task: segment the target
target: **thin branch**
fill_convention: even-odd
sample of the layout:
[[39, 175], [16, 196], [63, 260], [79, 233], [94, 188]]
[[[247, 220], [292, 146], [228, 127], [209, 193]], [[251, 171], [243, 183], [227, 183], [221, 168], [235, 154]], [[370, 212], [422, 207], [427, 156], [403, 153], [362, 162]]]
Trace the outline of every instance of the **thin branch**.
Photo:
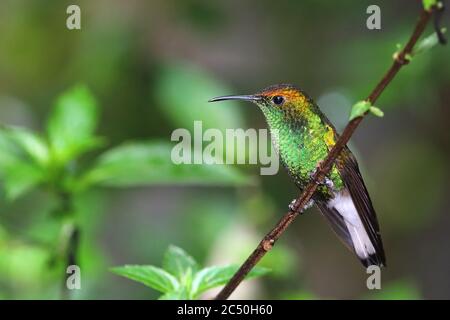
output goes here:
[[[355, 131], [367, 113], [362, 116], [355, 118], [349, 122], [334, 146], [330, 151], [326, 159], [321, 162], [309, 183], [295, 202], [290, 208], [290, 211], [285, 214], [277, 224], [262, 240], [257, 247], [225, 286], [214, 299], [216, 300], [225, 300], [230, 296], [247, 275], [268, 251], [272, 248], [275, 243], [299, 214], [300, 210], [305, 207], [315, 192], [320, 183], [331, 169], [332, 165], [348, 142]], [[407, 44], [399, 53], [395, 55], [393, 64], [381, 80], [370, 94], [366, 100], [373, 105], [377, 99], [403, 66], [409, 63], [408, 57], [412, 54], [412, 50], [423, 32], [435, 9], [434, 6], [430, 11], [422, 10], [421, 14], [413, 32]]]
[[64, 300], [70, 299], [70, 291], [67, 287], [67, 275], [66, 271], [68, 267], [74, 265], [78, 265], [78, 255], [80, 239], [80, 230], [78, 226], [71, 222], [66, 246], [67, 246], [65, 254], [63, 258], [64, 263], [63, 266], [63, 273], [64, 273], [61, 290], [61, 299]]
[[60, 240], [61, 246], [60, 258], [62, 261], [61, 265], [58, 262], [57, 267], [62, 266], [63, 270], [61, 270], [62, 274], [61, 289], [61, 299], [64, 300], [70, 299], [70, 292], [67, 287], [67, 275], [66, 271], [69, 266], [78, 264], [78, 255], [80, 240], [80, 230], [79, 226], [75, 221], [74, 212], [75, 214], [73, 194], [66, 192], [57, 192], [60, 199], [60, 204], [55, 213], [61, 216], [59, 218], [66, 220], [62, 223]]

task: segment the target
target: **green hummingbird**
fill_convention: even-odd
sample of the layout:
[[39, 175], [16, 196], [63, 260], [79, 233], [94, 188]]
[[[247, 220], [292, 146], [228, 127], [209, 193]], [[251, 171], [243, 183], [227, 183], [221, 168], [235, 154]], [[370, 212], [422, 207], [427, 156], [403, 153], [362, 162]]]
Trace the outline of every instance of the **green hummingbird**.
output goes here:
[[[323, 161], [339, 137], [334, 127], [312, 99], [305, 93], [294, 85], [288, 84], [280, 84], [268, 87], [253, 95], [232, 95], [213, 98], [210, 102], [229, 100], [243, 100], [255, 103], [263, 113], [269, 128], [273, 144], [285, 169], [298, 187], [303, 190], [309, 182], [318, 165]], [[337, 235], [348, 248], [355, 253], [365, 267], [371, 265], [386, 266], [385, 256], [376, 214], [360, 172], [357, 161], [349, 148], [345, 147], [333, 166], [324, 183], [319, 185], [312, 199]]]

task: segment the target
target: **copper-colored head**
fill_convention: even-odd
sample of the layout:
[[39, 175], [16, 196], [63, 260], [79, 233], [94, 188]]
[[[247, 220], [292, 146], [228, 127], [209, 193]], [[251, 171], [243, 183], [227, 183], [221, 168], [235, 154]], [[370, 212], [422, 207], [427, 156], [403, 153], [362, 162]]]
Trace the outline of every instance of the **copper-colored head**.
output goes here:
[[303, 104], [309, 99], [300, 89], [293, 85], [289, 84], [279, 84], [277, 85], [270, 86], [253, 95], [238, 95], [222, 96], [211, 99], [209, 102], [212, 102], [228, 100], [238, 100], [251, 101], [257, 104], [271, 105], [277, 107], [281, 107], [286, 104], [293, 105]]

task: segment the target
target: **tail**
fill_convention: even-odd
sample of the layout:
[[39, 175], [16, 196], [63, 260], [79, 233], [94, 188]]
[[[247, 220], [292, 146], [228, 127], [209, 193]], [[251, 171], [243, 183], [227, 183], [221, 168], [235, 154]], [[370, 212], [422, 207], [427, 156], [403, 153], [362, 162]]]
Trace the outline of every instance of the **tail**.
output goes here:
[[342, 190], [334, 192], [334, 197], [327, 200], [316, 200], [316, 203], [325, 217], [326, 217], [335, 232], [340, 238], [358, 257], [365, 267], [371, 265], [386, 266], [386, 261], [382, 241], [380, 234], [378, 221], [370, 198], [360, 173], [358, 165], [354, 157], [350, 155], [339, 169], [341, 177], [345, 186]]
[[347, 190], [336, 193], [334, 198], [326, 202], [316, 201], [317, 204], [324, 216], [326, 217], [332, 228], [338, 236], [350, 250], [354, 252], [365, 267], [372, 265], [385, 266], [385, 257], [380, 237], [375, 237], [366, 228], [363, 221], [360, 217], [351, 197]]

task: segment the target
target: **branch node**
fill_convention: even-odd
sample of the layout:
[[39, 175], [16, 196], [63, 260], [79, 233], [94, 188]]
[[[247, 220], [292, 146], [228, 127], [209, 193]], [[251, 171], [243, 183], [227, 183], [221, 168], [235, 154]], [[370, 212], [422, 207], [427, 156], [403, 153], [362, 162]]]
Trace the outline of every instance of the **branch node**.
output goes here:
[[263, 241], [262, 246], [263, 250], [267, 252], [271, 250], [272, 249], [275, 242], [273, 239], [266, 239], [264, 240]]
[[396, 63], [402, 66], [405, 65], [406, 65], [411, 61], [411, 57], [410, 56], [406, 56], [404, 52], [403, 51], [401, 52], [396, 52], [393, 54], [393, 58]]

